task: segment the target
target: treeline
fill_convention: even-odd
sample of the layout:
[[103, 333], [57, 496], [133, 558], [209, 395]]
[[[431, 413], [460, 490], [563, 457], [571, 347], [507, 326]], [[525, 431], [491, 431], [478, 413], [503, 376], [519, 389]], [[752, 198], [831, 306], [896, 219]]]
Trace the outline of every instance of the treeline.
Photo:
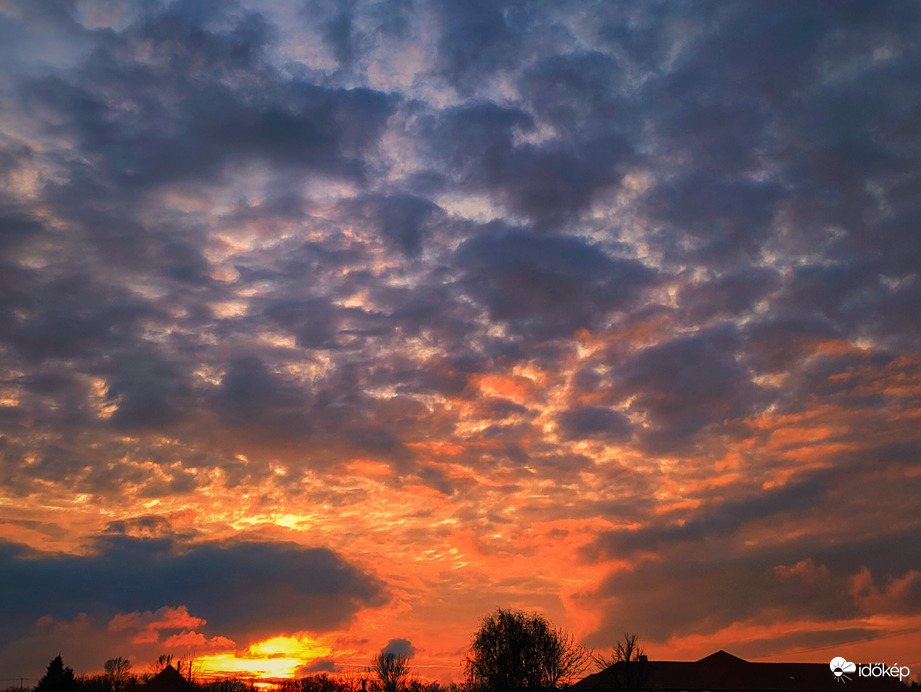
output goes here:
[[[224, 677], [209, 680], [199, 676], [190, 681], [184, 677], [189, 692], [263, 692], [268, 689], [278, 692], [393, 692], [462, 692], [458, 685], [444, 686], [410, 677], [408, 666], [398, 667], [398, 674], [384, 679], [377, 677], [373, 664], [366, 673], [356, 674], [331, 675], [325, 672], [290, 679], [260, 680], [258, 688], [254, 677]], [[132, 672], [130, 662], [121, 658], [108, 660], [105, 673], [76, 675], [70, 667], [65, 666], [61, 654], [50, 662], [46, 673], [35, 687], [13, 685], [1, 692], [143, 692], [143, 685], [172, 662], [151, 666], [148, 672], [139, 674]], [[402, 657], [383, 655], [384, 660], [401, 662]]]
[[[327, 673], [316, 673], [298, 678], [267, 680], [259, 679], [256, 687], [257, 679], [252, 677], [224, 677], [207, 681], [197, 680], [190, 684], [191, 692], [278, 692], [381, 692], [379, 682], [368, 677], [348, 676], [331, 676]], [[74, 675], [74, 683], [54, 688], [45, 688], [56, 692], [113, 692], [112, 684], [103, 674]], [[435, 682], [414, 679], [399, 688], [408, 692], [471, 692], [468, 685], [455, 683], [445, 685]], [[147, 682], [153, 674], [129, 675], [127, 692]], [[17, 685], [0, 688], [0, 692], [35, 692], [37, 687]]]
[[[352, 674], [340, 676], [331, 676], [325, 673], [315, 674], [299, 678], [279, 680], [275, 682], [276, 692], [387, 692], [387, 682], [375, 676], [373, 669], [366, 674], [358, 675]], [[442, 686], [435, 682], [428, 682], [413, 678], [409, 679], [407, 674], [407, 679], [401, 679], [398, 683], [398, 689], [402, 692], [460, 692], [455, 685], [449, 686]], [[244, 692], [241, 690], [214, 690], [208, 692]]]
[[13, 686], [7, 688], [2, 692], [78, 692], [125, 692], [144, 684], [157, 673], [172, 662], [172, 656], [161, 656], [157, 663], [153, 664], [150, 672], [139, 674], [132, 672], [132, 663], [121, 656], [107, 660], [104, 665], [104, 673], [76, 675], [71, 667], [64, 665], [63, 658], [60, 654], [51, 660], [44, 675], [35, 687]]
[[[626, 635], [625, 644], [617, 646], [609, 657], [595, 656], [577, 643], [571, 635], [555, 627], [543, 616], [519, 611], [498, 609], [483, 619], [463, 662], [465, 681], [445, 687], [412, 676], [409, 656], [383, 651], [373, 659], [364, 673], [335, 675], [320, 673], [299, 678], [270, 681], [259, 680], [258, 688], [263, 692], [271, 685], [278, 692], [509, 692], [517, 690], [560, 690], [576, 680], [592, 663], [604, 669], [619, 660], [626, 661], [645, 659], [634, 635]], [[50, 662], [46, 673], [32, 692], [144, 692], [142, 685], [159, 672], [172, 665], [172, 655], [164, 655], [142, 675], [135, 674], [129, 661], [120, 657], [106, 661], [103, 674], [75, 676], [59, 655]], [[193, 659], [187, 658], [174, 667], [183, 679], [173, 678], [184, 686], [183, 692], [254, 692], [257, 686], [255, 678], [228, 678], [210, 681], [195, 680]], [[639, 687], [638, 680], [629, 680], [623, 688], [631, 692]], [[4, 692], [20, 692], [20, 688], [12, 687]]]

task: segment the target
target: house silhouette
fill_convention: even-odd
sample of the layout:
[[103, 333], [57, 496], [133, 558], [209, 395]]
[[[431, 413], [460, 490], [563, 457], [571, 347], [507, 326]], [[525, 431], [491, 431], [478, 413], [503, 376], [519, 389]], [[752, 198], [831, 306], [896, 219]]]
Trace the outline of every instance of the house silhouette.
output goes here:
[[739, 692], [906, 692], [909, 688], [895, 677], [861, 677], [854, 673], [848, 673], [846, 681], [835, 675], [828, 663], [772, 663], [750, 662], [721, 650], [697, 661], [649, 661], [642, 657], [640, 661], [619, 662], [603, 671], [588, 676], [570, 687], [573, 692], [598, 692], [616, 690], [623, 692]]
[[167, 665], [162, 671], [151, 678], [144, 684], [140, 684], [132, 687], [128, 692], [192, 692], [193, 688], [191, 684], [171, 665]]

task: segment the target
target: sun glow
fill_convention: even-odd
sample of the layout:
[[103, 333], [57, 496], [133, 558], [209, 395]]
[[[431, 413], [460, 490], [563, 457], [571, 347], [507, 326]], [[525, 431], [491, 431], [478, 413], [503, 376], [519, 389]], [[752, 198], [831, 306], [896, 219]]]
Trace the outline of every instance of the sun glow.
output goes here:
[[249, 647], [249, 654], [254, 655], [272, 656], [285, 655], [297, 655], [305, 659], [314, 659], [332, 655], [332, 648], [320, 640], [309, 635], [300, 635], [286, 636], [280, 635], [254, 644]]
[[247, 656], [240, 657], [232, 653], [223, 653], [212, 655], [202, 656], [196, 659], [195, 663], [203, 675], [208, 676], [235, 674], [241, 674], [266, 678], [295, 677], [304, 664], [304, 659], [297, 657], [283, 657], [259, 658]]

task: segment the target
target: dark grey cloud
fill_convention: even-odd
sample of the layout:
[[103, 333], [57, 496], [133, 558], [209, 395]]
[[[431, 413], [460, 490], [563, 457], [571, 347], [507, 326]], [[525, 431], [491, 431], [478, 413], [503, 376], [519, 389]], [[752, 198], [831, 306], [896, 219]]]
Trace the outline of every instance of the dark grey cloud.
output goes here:
[[[624, 627], [643, 627], [644, 635], [653, 641], [666, 641], [669, 637], [702, 630], [711, 632], [734, 623], [757, 619], [768, 624], [787, 618], [809, 618], [831, 623], [866, 613], [863, 598], [877, 596], [870, 608], [875, 613], [889, 612], [916, 613], [921, 609], [921, 584], [911, 578], [911, 560], [902, 557], [899, 547], [917, 539], [917, 530], [825, 545], [807, 544], [797, 541], [751, 553], [724, 544], [712, 552], [697, 548], [670, 554], [666, 559], [642, 562], [635, 569], [610, 575], [591, 598], [608, 599], [610, 630], [593, 635], [602, 641]], [[909, 586], [897, 595], [886, 590], [894, 581], [909, 578]], [[864, 593], [854, 589], [854, 585], [863, 583]], [[687, 598], [675, 598], [674, 593], [687, 594]], [[873, 566], [866, 572], [868, 560]], [[861, 572], [870, 576], [860, 579]]]
[[352, 78], [364, 78], [371, 54], [394, 39], [405, 38], [417, 17], [413, 0], [384, 0], [367, 3], [354, 1], [340, 2], [332, 0], [306, 0], [302, 5], [299, 15], [309, 33], [315, 34], [337, 64], [332, 75], [333, 81], [346, 81]]
[[116, 406], [111, 418], [111, 424], [120, 429], [165, 429], [192, 413], [198, 404], [193, 384], [182, 368], [166, 360], [156, 351], [135, 353], [117, 358], [109, 366], [107, 400]]
[[408, 658], [412, 658], [416, 652], [416, 648], [410, 640], [402, 638], [396, 638], [388, 641], [381, 651], [383, 654], [392, 654], [398, 656], [405, 656]]
[[[666, 8], [662, 3], [652, 3], [636, 6], [630, 6], [620, 3], [612, 3], [593, 9], [591, 19], [586, 28], [597, 38], [600, 45], [621, 59], [628, 61], [638, 74], [660, 69], [667, 59], [674, 38], [672, 21], [676, 18], [687, 22], [689, 13], [676, 6]], [[712, 13], [712, 6], [702, 4], [699, 10], [701, 19], [706, 20]]]
[[495, 399], [484, 402], [489, 416], [498, 419], [504, 419], [514, 415], [529, 414], [529, 409], [522, 405], [506, 399]]
[[266, 455], [283, 458], [292, 465], [291, 480], [299, 478], [299, 470], [309, 468], [326, 469], [351, 460], [356, 455], [370, 455], [404, 470], [414, 456], [403, 442], [431, 412], [410, 396], [395, 396], [382, 401], [368, 395], [365, 387], [398, 386], [415, 394], [414, 380], [403, 381], [384, 364], [376, 371], [368, 364], [343, 365], [327, 377], [308, 383], [279, 371], [280, 364], [272, 364], [256, 356], [241, 356], [228, 363], [220, 385], [209, 390], [206, 396], [210, 409], [215, 413], [221, 434], [210, 439], [230, 456], [234, 448], [262, 460], [253, 471], [267, 477]]
[[43, 615], [68, 620], [83, 612], [99, 618], [141, 610], [155, 611], [165, 605], [186, 606], [191, 614], [208, 620], [207, 632], [247, 640], [280, 631], [326, 631], [345, 625], [360, 608], [381, 605], [387, 597], [382, 583], [374, 576], [357, 569], [333, 551], [323, 548], [304, 548], [291, 543], [244, 541], [188, 543], [157, 527], [146, 535], [120, 533], [118, 524], [108, 533], [97, 537], [87, 556], [37, 553], [19, 545], [7, 543], [0, 552], [5, 588], [10, 600], [2, 615], [3, 638], [7, 643]]
[[[332, 90], [305, 83], [290, 83], [279, 93], [235, 92], [216, 80], [209, 85], [187, 83], [159, 85], [185, 102], [178, 114], [137, 113], [116, 111], [90, 90], [96, 85], [76, 86], [52, 77], [29, 86], [29, 98], [64, 115], [80, 113], [73, 126], [85, 150], [105, 156], [107, 175], [127, 186], [146, 186], [217, 177], [228, 163], [242, 163], [254, 159], [345, 177], [364, 176], [359, 156], [376, 138], [391, 108], [387, 97], [371, 90]], [[156, 89], [158, 80], [146, 73], [149, 68], [138, 67], [139, 75], [110, 86], [123, 92], [122, 98], [132, 100], [143, 113], [146, 101], [155, 98], [154, 94], [133, 92]], [[106, 72], [116, 69], [116, 64], [106, 64], [93, 71]]]
[[335, 660], [327, 658], [322, 658], [315, 661], [302, 669], [303, 674], [318, 673], [328, 673], [335, 672]]
[[137, 336], [143, 319], [156, 319], [161, 315], [157, 308], [148, 304], [138, 296], [123, 292], [114, 293], [110, 287], [85, 274], [67, 274], [60, 277], [41, 275], [37, 272], [19, 269], [21, 283], [7, 294], [7, 308], [3, 317], [7, 331], [6, 341], [15, 349], [21, 358], [32, 362], [58, 358], [76, 358], [104, 350], [117, 348], [127, 340]]
[[422, 241], [422, 229], [424, 222], [439, 210], [438, 206], [422, 198], [409, 195], [390, 196], [380, 201], [379, 206], [379, 214], [381, 222], [381, 230], [385, 237], [396, 243], [408, 254], [414, 254], [418, 252]]
[[727, 255], [735, 256], [743, 255], [750, 261], [756, 259], [763, 243], [770, 237], [769, 230], [783, 193], [782, 187], [775, 182], [722, 181], [700, 176], [697, 170], [689, 175], [671, 183], [657, 186], [646, 200], [649, 216], [668, 222], [679, 232], [689, 233], [700, 246], [697, 250], [699, 261], [708, 264]]
[[295, 334], [297, 345], [305, 348], [320, 349], [338, 349], [344, 346], [349, 322], [361, 321], [368, 315], [359, 308], [344, 308], [334, 305], [331, 300], [323, 298], [310, 298], [300, 301], [290, 299], [274, 301], [260, 310], [267, 318]]
[[[77, 136], [82, 149], [100, 160], [99, 173], [127, 189], [180, 181], [214, 179], [229, 165], [255, 160], [338, 176], [362, 177], [362, 153], [374, 143], [393, 105], [390, 97], [369, 89], [335, 89], [284, 77], [270, 67], [265, 54], [273, 39], [273, 31], [262, 15], [210, 7], [203, 12], [184, 12], [187, 6], [177, 3], [161, 13], [149, 15], [122, 34], [103, 40], [81, 68], [66, 76], [50, 76], [24, 85], [24, 95], [35, 109], [45, 108], [60, 119], [60, 124]], [[137, 54], [138, 45], [150, 45], [149, 58]], [[226, 28], [211, 28], [217, 14]]]
[[629, 438], [631, 429], [630, 421], [624, 414], [607, 408], [594, 406], [584, 406], [565, 411], [558, 416], [558, 420], [561, 432], [565, 438], [576, 439], [595, 437], [607, 438], [616, 440]]
[[518, 136], [535, 131], [536, 122], [527, 111], [490, 102], [474, 102], [437, 114], [422, 131], [430, 140], [434, 155], [443, 161], [449, 173], [464, 187], [477, 191], [485, 190], [498, 195], [512, 213], [528, 218], [541, 230], [555, 230], [589, 207], [596, 193], [619, 182], [633, 153], [629, 140], [612, 129], [590, 136], [581, 135], [534, 144], [518, 141]]
[[766, 403], [759, 386], [752, 381], [752, 375], [737, 357], [740, 347], [737, 337], [730, 331], [715, 331], [672, 340], [643, 350], [618, 370], [615, 376], [615, 391], [622, 397], [634, 397], [629, 409], [647, 416], [648, 426], [643, 435], [644, 443], [649, 449], [666, 451], [691, 443], [704, 430], [713, 425], [719, 425], [745, 417]]
[[574, 215], [588, 208], [595, 193], [618, 182], [624, 171], [623, 165], [631, 153], [629, 143], [620, 136], [608, 136], [573, 144], [518, 147], [508, 159], [495, 161], [495, 168], [489, 169], [489, 180], [499, 185], [505, 194], [511, 211], [533, 219], [538, 228], [545, 229], [559, 226]]
[[598, 327], [613, 311], [627, 309], [655, 279], [655, 272], [637, 261], [610, 257], [597, 247], [576, 238], [543, 236], [517, 229], [487, 228], [478, 235], [464, 242], [455, 253], [454, 260], [465, 273], [462, 284], [465, 290], [488, 310], [491, 319], [505, 323], [518, 334], [546, 338], [570, 336], [580, 329]]
[[[24, 21], [18, 26], [21, 30], [27, 27], [41, 27], [46, 29], [52, 27], [68, 34], [81, 33], [82, 27], [74, 20], [74, 3], [69, 0], [52, 0], [45, 2], [35, 3], [24, 0], [14, 0], [10, 5], [12, 10], [14, 8]], [[9, 19], [5, 14], [4, 19], [11, 23], [20, 18], [15, 15]]]
[[438, 205], [420, 196], [403, 193], [388, 195], [370, 195], [347, 205], [355, 210], [360, 216], [361, 222], [378, 227], [381, 234], [388, 242], [409, 256], [417, 255], [421, 248], [426, 223], [441, 211]]
[[521, 36], [512, 25], [510, 13], [511, 4], [489, 2], [482, 0], [467, 2], [460, 0], [440, 0], [434, 5], [438, 12], [441, 25], [441, 33], [438, 45], [437, 65], [440, 73], [450, 83], [459, 89], [468, 93], [476, 89], [484, 78], [497, 71], [514, 66], [516, 54], [521, 45]]
[[[13, 249], [32, 238], [43, 230], [42, 224], [35, 218], [27, 214], [10, 209], [0, 216], [0, 248], [7, 252]], [[5, 162], [0, 161], [0, 166]]]
[[685, 547], [718, 537], [735, 533], [744, 523], [762, 518], [782, 515], [788, 517], [806, 514], [824, 499], [828, 489], [828, 478], [831, 472], [822, 472], [775, 490], [764, 492], [745, 498], [717, 498], [713, 510], [698, 509], [691, 518], [672, 525], [662, 524], [633, 531], [614, 531], [600, 534], [594, 542], [585, 548], [586, 554], [596, 558], [609, 559], [631, 555], [643, 550], [666, 550], [677, 545]]
[[842, 333], [824, 317], [817, 315], [801, 316], [777, 317], [768, 320], [755, 322], [747, 326], [745, 330], [746, 345], [745, 350], [749, 360], [755, 370], [761, 372], [778, 372], [788, 370], [796, 363], [813, 354], [819, 343], [826, 340], [838, 338]]
[[[795, 214], [796, 232], [783, 238], [787, 248], [805, 251], [821, 242], [830, 225], [846, 230], [839, 241], [839, 250], [849, 252], [851, 259], [889, 253], [887, 248], [902, 241], [879, 242], [879, 212], [871, 181], [899, 178], [907, 163], [903, 147], [892, 144], [914, 136], [902, 119], [913, 100], [906, 71], [917, 59], [916, 52], [899, 50], [905, 40], [904, 27], [918, 25], [917, 9], [886, 7], [862, 9], [853, 4], [797, 6], [730, 6], [707, 3], [693, 9], [675, 8], [657, 22], [666, 27], [679, 17], [694, 37], [667, 71], [655, 57], [645, 63], [656, 68], [642, 83], [640, 101], [655, 122], [651, 144], [681, 166], [649, 192], [651, 211], [672, 225], [659, 241], [680, 255], [688, 249], [675, 244], [675, 235], [690, 231], [707, 253], [698, 259], [706, 263], [747, 261], [776, 230], [765, 225], [779, 214]], [[627, 22], [615, 12], [603, 25], [617, 27], [615, 41], [624, 38]], [[872, 56], [893, 49], [892, 60], [879, 61]], [[660, 55], [654, 42], [645, 45], [646, 56]], [[637, 11], [628, 18], [643, 27]]]
[[[695, 631], [713, 632], [733, 623], [756, 622], [767, 625], [789, 618], [808, 618], [831, 627], [845, 619], [887, 612], [921, 612], [921, 585], [917, 577], [915, 552], [904, 548], [915, 541], [918, 530], [913, 521], [902, 521], [903, 504], [914, 490], [914, 480], [889, 500], [893, 511], [886, 526], [875, 525], [869, 518], [878, 511], [866, 500], [892, 488], [877, 472], [915, 463], [919, 456], [917, 445], [885, 445], [835, 456], [832, 467], [802, 474], [782, 486], [765, 491], [754, 476], [746, 497], [737, 489], [730, 495], [718, 487], [697, 496], [703, 500], [696, 510], [677, 509], [637, 530], [608, 531], [583, 548], [588, 559], [631, 559], [635, 569], [614, 571], [597, 590], [581, 595], [608, 610], [607, 623], [596, 635], [601, 642], [625, 627], [643, 628], [644, 636], [661, 641]], [[818, 532], [800, 530], [816, 524], [825, 528]], [[642, 516], [645, 508], [638, 507], [633, 516]]]
[[810, 264], [797, 268], [788, 276], [782, 291], [776, 297], [777, 312], [815, 319], [826, 319], [843, 335], [872, 338], [882, 345], [891, 345], [897, 349], [914, 350], [917, 346], [916, 335], [909, 322], [908, 305], [916, 299], [920, 287], [914, 272], [903, 275], [887, 275], [878, 262], [856, 260], [850, 263]]
[[[745, 658], [767, 657], [774, 653], [788, 656], [787, 652], [797, 649], [808, 649], [813, 651], [825, 646], [843, 649], [851, 642], [869, 640], [879, 635], [879, 631], [869, 627], [836, 627], [831, 625], [825, 628], [819, 628], [805, 632], [789, 632], [777, 638], [756, 637], [732, 643], [731, 649], [740, 657]], [[769, 652], [767, 655], [754, 652]]]
[[353, 16], [353, 7], [348, 6], [355, 3], [341, 3], [337, 13], [323, 24], [323, 40], [328, 45], [337, 61], [342, 65], [348, 65], [355, 59], [358, 48]]
[[796, 268], [792, 273], [782, 298], [798, 311], [823, 315], [850, 331], [856, 327], [854, 320], [863, 315], [865, 305], [881, 278], [870, 265], [863, 263], [822, 265], [811, 264]]
[[616, 57], [598, 51], [566, 53], [541, 57], [522, 74], [518, 82], [530, 105], [542, 120], [549, 122], [566, 134], [567, 138], [597, 138], [619, 133], [636, 135], [639, 124], [637, 104], [631, 101], [626, 94], [628, 75]]
[[781, 285], [780, 278], [776, 271], [765, 269], [749, 269], [743, 272], [726, 274], [699, 282], [687, 282], [682, 285], [678, 294], [678, 305], [690, 324], [704, 324], [714, 318], [730, 318], [751, 312], [760, 300], [764, 300]]
[[308, 414], [309, 401], [303, 388], [270, 371], [264, 362], [254, 355], [235, 359], [229, 363], [220, 385], [212, 396], [212, 405], [223, 423], [233, 428], [256, 428], [257, 434], [293, 440], [302, 439], [310, 432], [312, 426]]
[[515, 149], [515, 131], [526, 132], [534, 128], [534, 120], [528, 113], [516, 107], [502, 106], [490, 101], [478, 101], [452, 107], [436, 113], [423, 121], [423, 131], [431, 140], [430, 144], [434, 153], [440, 155], [453, 172], [473, 184], [487, 185], [489, 176]]

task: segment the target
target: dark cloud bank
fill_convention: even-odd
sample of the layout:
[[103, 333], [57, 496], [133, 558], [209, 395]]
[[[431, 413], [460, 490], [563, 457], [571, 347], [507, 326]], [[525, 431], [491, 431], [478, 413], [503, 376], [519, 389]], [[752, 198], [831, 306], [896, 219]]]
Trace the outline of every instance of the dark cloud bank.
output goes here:
[[363, 607], [381, 605], [387, 597], [382, 582], [348, 563], [341, 556], [325, 548], [305, 548], [288, 543], [239, 540], [218, 542], [189, 543], [169, 533], [157, 537], [125, 534], [116, 529], [97, 538], [87, 553], [79, 556], [38, 553], [16, 544], [4, 544], [0, 553], [5, 587], [9, 600], [2, 617], [7, 640], [27, 629], [39, 615], [68, 620], [85, 613], [100, 620], [135, 611], [155, 611], [164, 606], [185, 606], [191, 614], [207, 621], [207, 632], [230, 637], [241, 643], [280, 631], [328, 631], [343, 626]]

